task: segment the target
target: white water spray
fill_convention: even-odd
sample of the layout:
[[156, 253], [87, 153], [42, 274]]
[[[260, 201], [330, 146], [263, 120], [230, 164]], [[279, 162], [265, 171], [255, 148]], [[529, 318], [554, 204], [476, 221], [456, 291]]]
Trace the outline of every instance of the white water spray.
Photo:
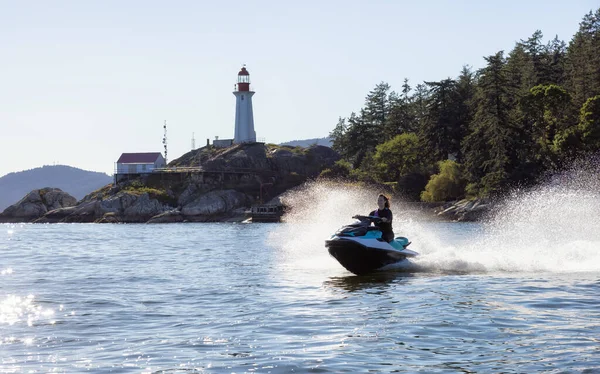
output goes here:
[[600, 271], [600, 196], [599, 192], [600, 182], [598, 171], [588, 167], [583, 169], [579, 168], [556, 176], [548, 183], [530, 191], [515, 194], [497, 209], [492, 219], [485, 226], [487, 233], [482, 241], [474, 243], [495, 262], [486, 264], [492, 270], [515, 271], [580, 272], [589, 271]]
[[[411, 265], [399, 267], [403, 271], [446, 273], [519, 272], [592, 272], [600, 270], [600, 173], [592, 168], [579, 168], [570, 172], [555, 176], [550, 182], [535, 189], [524, 192], [517, 192], [496, 207], [490, 220], [479, 224], [444, 223], [418, 215], [407, 205], [392, 198], [392, 210], [394, 214], [394, 230], [397, 236], [407, 236], [413, 243], [410, 248], [420, 253], [419, 257], [411, 261]], [[343, 225], [352, 221], [351, 217], [356, 214], [366, 214], [376, 208], [376, 202], [379, 191], [355, 186], [330, 182], [312, 182], [284, 197], [285, 203], [292, 208], [285, 218], [286, 223], [271, 234], [291, 266], [322, 268], [340, 268], [339, 264], [328, 255], [323, 242]]]

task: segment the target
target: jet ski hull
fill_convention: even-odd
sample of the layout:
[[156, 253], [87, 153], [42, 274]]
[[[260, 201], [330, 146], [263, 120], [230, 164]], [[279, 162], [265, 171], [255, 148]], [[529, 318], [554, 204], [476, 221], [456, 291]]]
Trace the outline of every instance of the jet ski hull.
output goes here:
[[326, 246], [330, 255], [334, 257], [341, 265], [349, 271], [357, 275], [361, 275], [370, 273], [383, 267], [403, 260], [408, 256], [401, 251], [369, 247], [350, 239], [345, 239], [340, 237], [326, 241]]

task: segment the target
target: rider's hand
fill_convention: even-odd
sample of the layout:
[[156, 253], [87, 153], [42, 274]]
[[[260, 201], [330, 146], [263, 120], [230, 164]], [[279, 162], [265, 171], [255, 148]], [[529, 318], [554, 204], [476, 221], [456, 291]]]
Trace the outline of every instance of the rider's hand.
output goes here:
[[384, 217], [380, 219], [382, 220], [380, 221], [384, 222], [388, 222], [388, 219], [385, 217]]

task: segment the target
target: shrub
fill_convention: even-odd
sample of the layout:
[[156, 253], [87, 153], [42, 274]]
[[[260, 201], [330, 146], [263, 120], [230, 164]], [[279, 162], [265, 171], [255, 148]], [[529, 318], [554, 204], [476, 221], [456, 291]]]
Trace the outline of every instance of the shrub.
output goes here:
[[430, 202], [456, 200], [464, 197], [464, 192], [466, 184], [466, 180], [463, 175], [464, 175], [462, 166], [454, 161], [450, 160], [446, 160], [438, 163], [440, 171], [439, 174], [434, 174], [430, 179], [421, 195], [422, 201]]
[[339, 160], [334, 163], [334, 165], [330, 168], [323, 170], [319, 176], [321, 178], [328, 178], [332, 179], [339, 178], [344, 178], [344, 179], [348, 178], [352, 170], [352, 166], [350, 162], [343, 160]]

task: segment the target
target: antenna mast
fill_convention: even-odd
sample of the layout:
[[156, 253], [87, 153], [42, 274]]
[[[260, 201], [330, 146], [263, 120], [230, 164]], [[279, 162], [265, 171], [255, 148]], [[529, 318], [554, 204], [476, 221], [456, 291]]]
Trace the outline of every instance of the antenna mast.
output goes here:
[[196, 148], [195, 143], [194, 133], [192, 133], [191, 146], [191, 150], [194, 150]]
[[165, 119], [163, 129], [164, 127], [164, 134], [162, 142], [164, 146], [164, 152], [165, 164], [168, 164], [167, 157], [167, 123]]

